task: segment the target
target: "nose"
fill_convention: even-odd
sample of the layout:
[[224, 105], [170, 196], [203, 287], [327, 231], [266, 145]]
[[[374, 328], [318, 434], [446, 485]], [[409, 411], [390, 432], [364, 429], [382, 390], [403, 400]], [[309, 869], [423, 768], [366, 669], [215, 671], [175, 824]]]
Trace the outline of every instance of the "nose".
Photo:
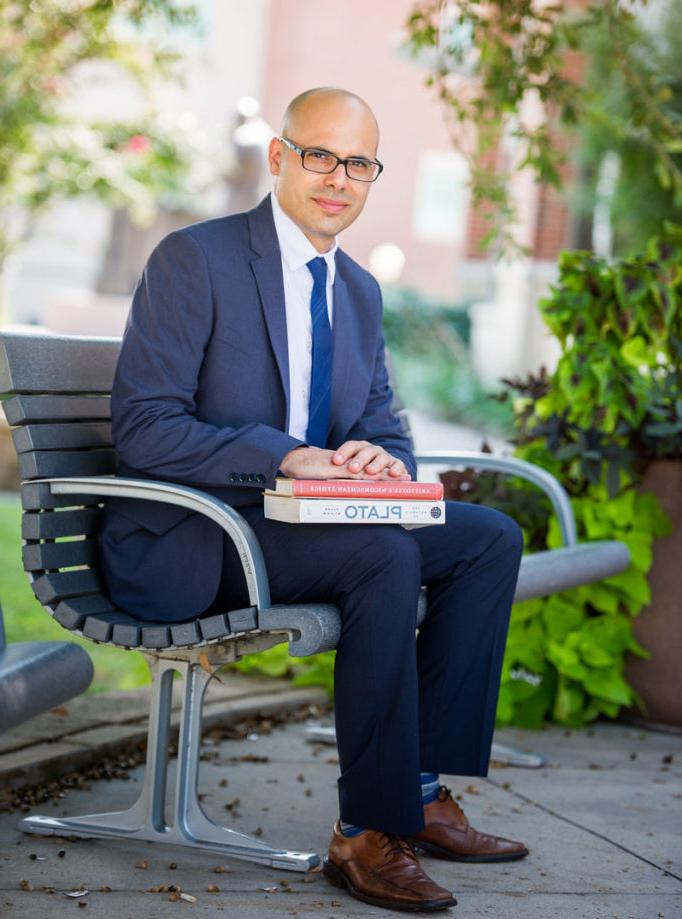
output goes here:
[[336, 188], [345, 188], [348, 184], [348, 178], [345, 170], [345, 166], [341, 163], [338, 163], [336, 169], [331, 173], [326, 174], [326, 184]]

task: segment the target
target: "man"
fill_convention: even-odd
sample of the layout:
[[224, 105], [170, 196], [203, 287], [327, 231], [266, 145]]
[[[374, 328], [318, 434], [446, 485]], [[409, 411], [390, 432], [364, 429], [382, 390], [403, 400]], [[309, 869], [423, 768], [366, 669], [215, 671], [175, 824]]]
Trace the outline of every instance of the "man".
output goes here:
[[[304, 93], [291, 103], [268, 153], [275, 191], [253, 211], [188, 227], [167, 237], [152, 254], [135, 294], [112, 394], [113, 431], [123, 475], [148, 476], [193, 484], [236, 506], [256, 532], [265, 559], [273, 602], [334, 602], [343, 617], [335, 671], [336, 723], [340, 765], [340, 820], [335, 826], [324, 870], [330, 880], [364, 901], [389, 908], [435, 910], [454, 905], [454, 897], [424, 874], [412, 846], [441, 858], [469, 861], [500, 861], [527, 855], [524, 845], [475, 832], [437, 774], [486, 775], [504, 645], [521, 552], [520, 530], [510, 519], [490, 509], [447, 502], [445, 525], [411, 530], [389, 525], [299, 526], [263, 519], [262, 488], [273, 487], [276, 473], [302, 478], [410, 479], [416, 476], [415, 458], [390, 407], [392, 396], [384, 363], [380, 292], [374, 279], [337, 247], [336, 236], [359, 216], [379, 172], [377, 122], [366, 103], [351, 93], [325, 87]], [[102, 539], [103, 562], [113, 600], [142, 619], [187, 619], [209, 609], [247, 606], [239, 563], [231, 544], [211, 521], [176, 507], [119, 499], [110, 501]], [[417, 598], [422, 584], [427, 585], [429, 613], [415, 644]]]

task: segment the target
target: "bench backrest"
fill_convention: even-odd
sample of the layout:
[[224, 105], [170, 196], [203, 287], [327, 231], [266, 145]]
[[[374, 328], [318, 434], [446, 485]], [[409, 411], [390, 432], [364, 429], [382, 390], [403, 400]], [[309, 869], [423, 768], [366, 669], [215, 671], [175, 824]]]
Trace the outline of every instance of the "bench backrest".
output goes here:
[[95, 339], [28, 334], [1, 333], [0, 340], [0, 393], [4, 394], [3, 409], [11, 427], [21, 478], [23, 561], [37, 599], [67, 628], [79, 632], [87, 614], [112, 614], [115, 609], [104, 593], [98, 571], [97, 534], [101, 500], [90, 496], [52, 496], [49, 486], [34, 481], [46, 477], [105, 475], [114, 473], [116, 460], [111, 438], [110, 393], [120, 345], [119, 339]]

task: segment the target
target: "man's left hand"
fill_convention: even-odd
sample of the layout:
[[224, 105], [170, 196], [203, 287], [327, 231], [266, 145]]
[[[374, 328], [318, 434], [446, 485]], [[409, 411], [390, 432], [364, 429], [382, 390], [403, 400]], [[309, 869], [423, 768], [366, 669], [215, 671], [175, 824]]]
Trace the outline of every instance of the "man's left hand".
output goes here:
[[410, 480], [411, 476], [402, 461], [390, 455], [381, 447], [366, 441], [347, 441], [339, 447], [331, 461], [336, 465], [347, 463], [349, 471], [355, 475], [362, 473], [375, 478], [388, 478], [396, 480]]

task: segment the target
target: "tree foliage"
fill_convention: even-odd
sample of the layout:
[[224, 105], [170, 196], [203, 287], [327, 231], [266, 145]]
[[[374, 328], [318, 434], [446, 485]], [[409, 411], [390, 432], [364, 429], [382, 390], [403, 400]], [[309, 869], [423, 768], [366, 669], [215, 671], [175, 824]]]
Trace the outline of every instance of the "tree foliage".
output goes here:
[[[661, 67], [661, 55], [647, 53], [650, 48], [639, 16], [647, 0], [601, 0], [587, 4], [515, 0], [429, 0], [416, 5], [408, 20], [408, 46], [414, 55], [429, 62], [429, 79], [448, 113], [454, 142], [469, 161], [473, 204], [482, 208], [491, 225], [483, 243], [504, 249], [517, 248], [512, 229], [514, 212], [508, 180], [514, 172], [528, 168], [538, 181], [560, 188], [565, 176], [566, 147], [558, 136], [591, 125], [620, 142], [630, 142], [648, 159], [649, 169], [677, 206], [682, 207], [682, 167], [677, 155], [682, 149], [682, 120], [679, 107], [670, 106], [677, 96], [669, 67]], [[627, 104], [611, 107], [609, 94], [584, 79], [595, 50], [594, 35], [607, 36], [611, 69], [616, 75]]]
[[188, 164], [182, 137], [175, 128], [158, 121], [149, 105], [144, 115], [127, 124], [111, 121], [105, 113], [88, 121], [70, 111], [74, 86], [85, 67], [95, 62], [108, 62], [131, 76], [144, 94], [158, 75], [168, 75], [177, 56], [162, 44], [167, 27], [191, 26], [196, 20], [195, 10], [180, 0], [0, 0], [0, 262], [27, 232], [33, 219], [56, 197], [92, 193], [114, 203], [149, 212], [157, 195], [178, 188]]
[[[578, 180], [571, 196], [572, 205], [586, 230], [590, 232], [595, 205], [604, 194], [600, 187], [605, 165], [609, 159], [615, 164], [616, 174], [606, 202], [612, 230], [612, 246], [615, 254], [622, 255], [642, 251], [650, 237], [659, 233], [665, 221], [682, 224], [682, 199], [673, 193], [665, 171], [657, 170], [659, 162], [635, 130], [613, 130], [614, 123], [629, 126], [635, 124], [639, 99], [630, 90], [626, 71], [614, 65], [612, 41], [608, 28], [603, 24], [585, 36], [587, 55], [585, 74], [585, 91], [600, 99], [601, 108], [610, 114], [610, 120], [594, 117], [577, 125], [576, 160]], [[679, 127], [682, 122], [682, 0], [667, 0], [657, 7], [657, 14], [639, 23], [636, 30], [638, 55], [646, 57], [650, 69], [658, 74], [657, 98], [663, 117]], [[682, 143], [670, 141], [666, 150], [678, 176], [682, 166]], [[592, 243], [592, 233], [586, 232], [579, 245]]]

